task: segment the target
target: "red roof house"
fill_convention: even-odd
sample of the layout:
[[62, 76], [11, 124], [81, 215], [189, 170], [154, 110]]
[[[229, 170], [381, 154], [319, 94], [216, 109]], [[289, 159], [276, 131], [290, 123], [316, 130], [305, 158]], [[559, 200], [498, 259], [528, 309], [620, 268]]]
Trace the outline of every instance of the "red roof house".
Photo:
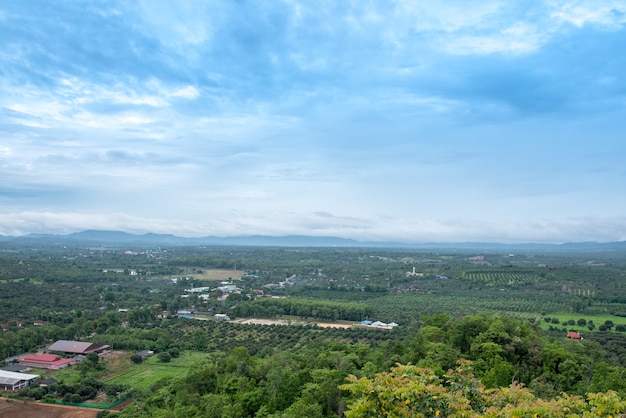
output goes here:
[[582, 335], [580, 333], [573, 331], [569, 331], [567, 335], [567, 338], [581, 340], [583, 339]]
[[19, 360], [20, 364], [26, 365], [31, 367], [40, 368], [44, 368], [56, 370], [63, 368], [75, 363], [76, 359], [71, 358], [65, 359], [57, 355], [51, 354], [32, 354], [24, 357]]

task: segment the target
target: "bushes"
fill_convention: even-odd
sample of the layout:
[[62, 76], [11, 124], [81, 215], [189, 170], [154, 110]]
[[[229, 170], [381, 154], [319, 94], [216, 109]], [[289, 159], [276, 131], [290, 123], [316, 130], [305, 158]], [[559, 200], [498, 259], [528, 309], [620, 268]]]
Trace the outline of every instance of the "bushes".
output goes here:
[[26, 388], [19, 392], [18, 396], [22, 398], [28, 398], [38, 400], [42, 399], [46, 402], [51, 403], [60, 398], [63, 402], [77, 403], [82, 403], [88, 400], [95, 399], [99, 392], [102, 391], [111, 399], [116, 399], [128, 392], [131, 388], [127, 385], [119, 384], [109, 384], [98, 381], [92, 378], [87, 378], [76, 384], [70, 385], [56, 383], [48, 386]]
[[158, 359], [162, 362], [166, 363], [171, 361], [172, 357], [170, 353], [166, 351], [165, 351], [158, 354]]
[[46, 392], [43, 388], [37, 387], [33, 387], [31, 388], [27, 388], [20, 391], [19, 394], [20, 397], [33, 398], [31, 399], [39, 400], [43, 398], [46, 393]]

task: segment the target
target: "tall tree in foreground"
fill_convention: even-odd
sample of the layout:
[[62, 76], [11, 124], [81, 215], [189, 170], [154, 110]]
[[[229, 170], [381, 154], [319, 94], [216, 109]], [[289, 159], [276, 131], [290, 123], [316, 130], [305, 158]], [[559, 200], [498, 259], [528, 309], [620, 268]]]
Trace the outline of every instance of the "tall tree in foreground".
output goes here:
[[548, 401], [537, 398], [526, 388], [515, 383], [508, 387], [486, 390], [483, 384], [471, 374], [471, 362], [461, 360], [457, 368], [439, 376], [430, 369], [417, 367], [412, 365], [398, 365], [389, 372], [382, 372], [375, 375], [373, 379], [365, 377], [359, 379], [353, 375], [348, 377], [348, 383], [341, 385], [340, 389], [350, 392], [355, 398], [344, 413], [347, 418], [378, 417], [572, 417], [617, 417], [626, 412], [626, 402], [613, 392], [590, 394], [585, 398], [564, 394]]

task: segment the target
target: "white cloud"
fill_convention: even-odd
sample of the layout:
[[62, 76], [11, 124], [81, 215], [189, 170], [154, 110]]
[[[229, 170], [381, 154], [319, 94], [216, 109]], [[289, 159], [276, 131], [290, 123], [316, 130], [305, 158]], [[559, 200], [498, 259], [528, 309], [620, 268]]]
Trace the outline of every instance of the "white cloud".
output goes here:
[[[80, 127], [94, 129], [99, 129], [103, 128], [112, 131], [120, 131], [128, 127], [139, 125], [145, 125], [154, 122], [153, 118], [145, 116], [138, 112], [123, 112], [111, 114], [98, 114], [85, 111], [81, 111], [77, 113], [69, 113], [65, 115], [58, 115], [38, 125], [41, 127], [52, 128], [66, 127], [73, 126], [75, 130]], [[83, 141], [87, 141], [85, 138]]]
[[[623, 179], [622, 156], [623, 62], [617, 58], [620, 33], [609, 31], [624, 22], [624, 2], [539, 1], [353, 2], [312, 2], [280, 3], [181, 3], [153, 0], [138, 5], [132, 1], [76, 20], [67, 7], [53, 8], [51, 16], [23, 4], [25, 30], [12, 32], [0, 48], [5, 77], [0, 78], [0, 167], [6, 193], [1, 195], [2, 213], [11, 212], [34, 228], [142, 228], [146, 231], [182, 233], [297, 233], [432, 240], [495, 238], [594, 237], [582, 222], [530, 222], [531, 218], [596, 214], [597, 236], [613, 236], [598, 216], [619, 213], [625, 200], [617, 191]], [[67, 25], [68, 34], [107, 35], [102, 44], [74, 48], [76, 40], [54, 31], [57, 21]], [[605, 123], [589, 123], [591, 116], [571, 113], [571, 103], [584, 101], [599, 114], [612, 105]], [[606, 149], [598, 165], [608, 169], [590, 176], [588, 154], [590, 149]], [[580, 36], [588, 37], [581, 50], [559, 48]], [[523, 224], [496, 220], [502, 213], [523, 218]], [[24, 215], [12, 207], [40, 211]], [[605, 221], [619, 233], [622, 223]], [[325, 212], [338, 215], [317, 217], [310, 213]], [[465, 212], [469, 220], [451, 219]], [[579, 189], [580, 195], [563, 195]], [[472, 216], [490, 221], [471, 221]], [[592, 24], [592, 30], [577, 29]]]
[[497, 53], [507, 53], [516, 54], [533, 52], [539, 48], [542, 43], [536, 34], [521, 34], [514, 28], [503, 30], [500, 34], [494, 35], [481, 35], [461, 36], [451, 39], [442, 41], [444, 49], [450, 53], [460, 55], [492, 54]]
[[363, 241], [391, 241], [412, 243], [439, 242], [555, 243], [572, 242], [612, 242], [626, 239], [626, 217], [578, 217], [522, 222], [511, 220], [490, 221], [467, 218], [463, 219], [407, 219], [384, 217], [360, 217], [336, 215], [323, 212], [297, 213], [286, 211], [257, 212], [253, 214], [240, 210], [212, 214], [211, 219], [190, 221], [181, 219], [138, 216], [121, 213], [47, 212], [17, 212], [0, 214], [0, 235], [20, 235], [33, 232], [65, 234], [88, 229], [119, 230], [140, 234], [149, 232], [166, 233], [189, 237], [216, 236], [271, 235], [275, 236], [288, 235], [334, 236], [352, 238]]
[[34, 98], [30, 98], [26, 95], [27, 98], [20, 103], [11, 103], [4, 106], [5, 108], [24, 115], [32, 116], [43, 119], [62, 119], [64, 114], [70, 109], [70, 107], [60, 102], [52, 100], [37, 100]]
[[[57, 84], [48, 89], [42, 89], [31, 85], [6, 87], [4, 97], [0, 99], [0, 107], [14, 112], [10, 117], [14, 123], [37, 128], [77, 127], [114, 129], [121, 130], [129, 126], [150, 124], [159, 119], [172, 117], [172, 113], [168, 114], [156, 113], [149, 108], [158, 110], [171, 107], [171, 100], [193, 100], [201, 95], [195, 86], [168, 86], [154, 78], [142, 83], [131, 79], [108, 85], [74, 77], [63, 77], [58, 79]], [[154, 137], [160, 136], [156, 131], [149, 134]], [[129, 110], [130, 105], [135, 110]]]
[[210, 41], [212, 34], [212, 19], [219, 11], [215, 4], [204, 2], [173, 2], [166, 0], [141, 1], [141, 12], [138, 16], [142, 24], [142, 29], [152, 37], [156, 37], [162, 44], [175, 47], [184, 46], [190, 46], [194, 47]]
[[569, 1], [564, 4], [557, 6], [555, 11], [550, 15], [557, 20], [564, 21], [579, 27], [589, 24], [595, 24], [608, 27], [616, 30], [626, 23], [626, 4], [620, 0], [588, 0], [584, 1]]
[[498, 15], [506, 6], [506, 2], [494, 1], [453, 1], [430, 3], [416, 2], [408, 0], [400, 2], [397, 12], [405, 16], [411, 23], [412, 29], [420, 32], [435, 31], [441, 31], [451, 33], [458, 32], [470, 28], [482, 28], [496, 24]]
[[199, 92], [195, 87], [191, 86], [187, 86], [172, 90], [169, 94], [169, 96], [187, 99], [194, 99], [198, 97], [199, 97], [200, 93]]

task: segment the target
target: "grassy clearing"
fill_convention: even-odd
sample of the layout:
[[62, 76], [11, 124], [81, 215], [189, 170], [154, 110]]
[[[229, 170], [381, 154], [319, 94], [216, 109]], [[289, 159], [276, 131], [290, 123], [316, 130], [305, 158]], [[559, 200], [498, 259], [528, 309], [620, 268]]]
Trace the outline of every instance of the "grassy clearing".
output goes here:
[[66, 384], [74, 384], [80, 382], [83, 378], [79, 370], [74, 366], [70, 366], [60, 370], [55, 371], [51, 370], [45, 370], [42, 374], [42, 378], [53, 378], [57, 381]]
[[[569, 313], [565, 314], [547, 314], [546, 317], [552, 318], [556, 318], [559, 320], [559, 324], [548, 323], [542, 319], [539, 323], [541, 328], [545, 330], [549, 329], [550, 325], [556, 328], [564, 327], [569, 330], [574, 330], [579, 331], [582, 333], [597, 332], [600, 325], [605, 323], [605, 321], [610, 320], [616, 325], [626, 324], [626, 318], [607, 314], [601, 315], [590, 315], [582, 313]], [[595, 325], [595, 330], [589, 330], [587, 326], [578, 326], [577, 321], [583, 317], [587, 322], [592, 321]], [[563, 326], [562, 323], [565, 322], [572, 319], [576, 322], [575, 325], [569, 325]]]
[[185, 351], [177, 358], [173, 358], [171, 362], [167, 363], [163, 363], [159, 361], [156, 355], [150, 357], [140, 364], [128, 364], [121, 373], [115, 375], [104, 379], [109, 383], [114, 383], [127, 384], [142, 391], [149, 390], [152, 385], [165, 378], [176, 377], [185, 375], [191, 366], [200, 362], [207, 357], [205, 353]]

